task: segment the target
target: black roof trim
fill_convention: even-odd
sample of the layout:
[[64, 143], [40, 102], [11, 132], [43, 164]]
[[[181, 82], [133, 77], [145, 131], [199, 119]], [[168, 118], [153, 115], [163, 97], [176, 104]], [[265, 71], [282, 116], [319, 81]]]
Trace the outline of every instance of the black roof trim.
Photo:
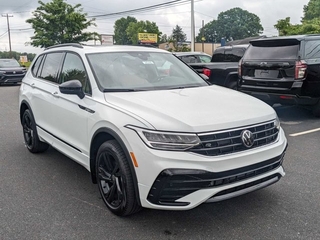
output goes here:
[[314, 38], [316, 39], [320, 39], [320, 34], [311, 34], [307, 35], [294, 35], [286, 36], [270, 37], [258, 39], [252, 40], [251, 39], [250, 43], [264, 41], [281, 40], [295, 40], [300, 41], [306, 39], [310, 39]]
[[83, 45], [82, 45], [78, 43], [66, 43], [62, 44], [59, 44], [55, 45], [45, 48], [45, 50], [56, 48], [62, 47], [66, 47], [68, 46], [72, 47], [83, 48]]

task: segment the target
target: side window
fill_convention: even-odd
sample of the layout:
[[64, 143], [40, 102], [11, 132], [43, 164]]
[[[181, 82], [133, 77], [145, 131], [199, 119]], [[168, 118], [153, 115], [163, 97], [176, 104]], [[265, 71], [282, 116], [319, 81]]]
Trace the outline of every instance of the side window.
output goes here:
[[235, 62], [239, 62], [242, 57], [243, 57], [245, 50], [241, 48], [234, 48], [233, 50], [232, 48], [232, 53], [234, 57]]
[[222, 62], [226, 61], [224, 59], [224, 50], [225, 49], [221, 48], [216, 50], [215, 51], [212, 57], [211, 62]]
[[320, 58], [320, 42], [319, 40], [316, 40], [312, 41], [306, 41], [305, 46], [305, 55], [306, 59]]
[[197, 60], [196, 56], [190, 55], [192, 56], [182, 56], [181, 59], [186, 63], [196, 63], [197, 61]]
[[67, 53], [64, 62], [62, 70], [60, 77], [60, 83], [66, 82], [72, 80], [78, 80], [82, 83], [83, 89], [85, 93], [91, 94], [91, 90], [90, 86], [85, 69], [85, 68], [81, 59], [78, 55], [71, 53]]
[[48, 53], [46, 57], [44, 61], [44, 62], [41, 73], [39, 74], [38, 74], [40, 78], [53, 82], [58, 83], [58, 75], [64, 53]]
[[39, 68], [40, 65], [44, 55], [39, 56], [36, 60], [36, 61], [32, 67], [32, 71], [31, 69], [33, 75], [36, 77], [38, 72]]
[[211, 62], [211, 57], [204, 55], [199, 55], [199, 56], [201, 63], [207, 63]]
[[225, 61], [228, 62], [239, 62], [242, 57], [244, 53], [243, 49], [239, 49], [240, 48], [236, 49], [230, 49], [229, 51], [229, 49], [225, 51]]

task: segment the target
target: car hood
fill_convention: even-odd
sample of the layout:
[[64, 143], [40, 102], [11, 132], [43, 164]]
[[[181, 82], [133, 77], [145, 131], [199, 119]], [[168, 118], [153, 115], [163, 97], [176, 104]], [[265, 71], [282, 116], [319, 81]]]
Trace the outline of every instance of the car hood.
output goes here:
[[226, 88], [213, 85], [214, 86], [168, 90], [129, 92], [105, 93], [105, 100], [111, 104], [143, 119], [151, 124], [156, 130], [187, 132], [204, 132], [239, 127], [263, 122], [275, 119], [276, 115], [275, 111], [268, 105], [257, 99], [245, 94], [232, 90]]

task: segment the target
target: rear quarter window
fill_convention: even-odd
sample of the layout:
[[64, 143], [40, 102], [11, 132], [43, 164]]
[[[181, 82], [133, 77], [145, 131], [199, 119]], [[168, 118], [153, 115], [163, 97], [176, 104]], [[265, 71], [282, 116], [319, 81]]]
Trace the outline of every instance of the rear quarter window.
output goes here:
[[312, 41], [306, 41], [305, 44], [305, 58], [308, 59], [320, 58], [320, 40], [314, 40]]

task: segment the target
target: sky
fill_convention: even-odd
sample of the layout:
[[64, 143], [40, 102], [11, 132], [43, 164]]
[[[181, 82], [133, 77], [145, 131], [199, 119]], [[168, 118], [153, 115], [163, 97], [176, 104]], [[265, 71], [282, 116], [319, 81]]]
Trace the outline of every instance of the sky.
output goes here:
[[[273, 27], [279, 19], [290, 17], [292, 25], [299, 23], [303, 14], [303, 6], [307, 4], [310, 0], [194, 0], [195, 20], [195, 34], [197, 35], [202, 24], [203, 19], [205, 23], [217, 19], [218, 13], [237, 7], [241, 8], [257, 15], [260, 19], [264, 30], [263, 35], [272, 36], [277, 35], [277, 30]], [[37, 0], [0, 0], [0, 51], [9, 51], [9, 41], [7, 29], [7, 19], [3, 14], [10, 14], [9, 22], [11, 37], [11, 45], [12, 51], [34, 53], [39, 53], [43, 49], [30, 46], [30, 37], [35, 34], [30, 24], [26, 23], [27, 19], [32, 17], [32, 13], [39, 5]], [[189, 2], [173, 7], [160, 9], [141, 13], [129, 14], [139, 20], [147, 20], [156, 22], [160, 31], [164, 34], [170, 35], [173, 28], [177, 25], [181, 26], [190, 41], [191, 34], [191, 4]], [[119, 12], [149, 6], [171, 1], [173, 0], [151, 0], [153, 1], [140, 0], [66, 0], [66, 2], [72, 5], [80, 3], [84, 12], [88, 14], [88, 17], [101, 14], [105, 14]], [[88, 31], [95, 31], [101, 34], [113, 34], [114, 28], [114, 22], [121, 17], [126, 17], [128, 14], [105, 18], [96, 18], [97, 27], [90, 27]], [[46, 3], [52, 0], [41, 0]]]

